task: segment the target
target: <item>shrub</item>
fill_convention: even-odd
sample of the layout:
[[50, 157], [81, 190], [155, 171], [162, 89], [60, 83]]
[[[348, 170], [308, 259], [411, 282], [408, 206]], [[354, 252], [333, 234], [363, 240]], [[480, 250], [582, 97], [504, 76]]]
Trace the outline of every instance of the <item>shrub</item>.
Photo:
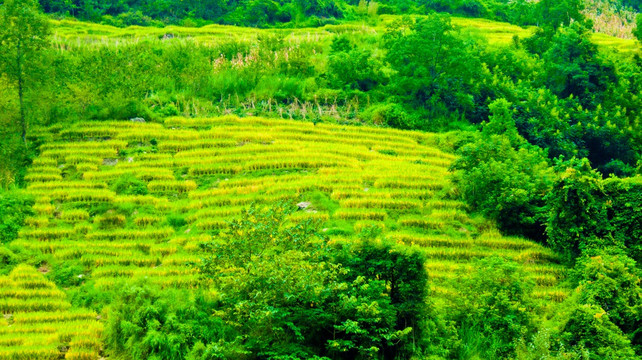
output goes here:
[[509, 137], [505, 135], [488, 135], [461, 147], [458, 151], [459, 158], [451, 166], [456, 171], [452, 178], [465, 201], [470, 205], [472, 209], [497, 222], [500, 228], [504, 233], [524, 236], [541, 241], [545, 239], [544, 229], [546, 218], [544, 197], [553, 184], [554, 173], [549, 167], [545, 152], [538, 148], [530, 146], [523, 146], [518, 149], [514, 148]]
[[579, 296], [579, 302], [583, 304], [594, 305], [608, 310], [609, 320], [616, 325], [632, 339], [633, 345], [639, 348], [642, 344], [642, 335], [639, 331], [642, 327], [642, 292], [640, 272], [632, 259], [625, 255], [617, 254], [612, 255], [602, 250], [590, 257], [586, 257], [579, 261], [577, 266], [580, 277]]
[[623, 359], [632, 359], [636, 358], [635, 354], [630, 346], [630, 342], [618, 327], [610, 321], [610, 318], [606, 311], [597, 305], [578, 305], [571, 313], [561, 332], [561, 338], [564, 343], [572, 347], [576, 347], [580, 346], [584, 348], [588, 351], [590, 360]]
[[362, 115], [365, 120], [376, 125], [387, 125], [394, 128], [405, 129], [415, 129], [418, 125], [415, 119], [410, 115], [406, 111], [400, 104], [385, 104], [377, 104], [366, 109]]
[[176, 230], [180, 229], [181, 228], [186, 225], [187, 225], [187, 222], [184, 217], [176, 214], [171, 214], [167, 216], [167, 220], [168, 224], [174, 228]]
[[357, 282], [360, 278], [367, 279], [378, 279], [384, 287], [382, 292], [389, 300], [394, 321], [391, 325], [397, 331], [407, 331], [408, 335], [391, 343], [383, 344], [383, 353], [391, 353], [400, 356], [408, 355], [412, 353], [411, 339], [422, 339], [424, 335], [425, 324], [433, 319], [429, 317], [431, 309], [427, 300], [428, 290], [428, 281], [426, 272], [424, 267], [425, 257], [420, 251], [397, 245], [393, 242], [369, 240], [376, 235], [376, 229], [374, 233], [363, 232], [359, 234], [365, 239], [347, 249], [337, 260], [351, 271], [347, 275], [349, 281]]
[[144, 284], [126, 285], [118, 292], [112, 306], [105, 335], [105, 341], [113, 355], [134, 359], [153, 359], [166, 360], [184, 358], [192, 352], [192, 347], [199, 343], [211, 343], [225, 338], [224, 333], [225, 326], [221, 322], [219, 318], [211, 315], [212, 301], [200, 293], [190, 294], [185, 291], [166, 289], [162, 291]]
[[555, 337], [548, 328], [539, 331], [532, 337], [532, 341], [527, 344], [523, 339], [518, 342], [516, 352], [516, 360], [589, 360], [589, 353], [581, 346], [567, 348], [561, 342], [558, 337]]
[[19, 230], [23, 226], [25, 219], [29, 216], [33, 215], [32, 207], [34, 202], [32, 198], [17, 191], [0, 191], [0, 243], [5, 244], [10, 242], [17, 238]]
[[76, 263], [67, 261], [53, 267], [52, 271], [48, 275], [48, 277], [59, 286], [65, 288], [81, 285], [86, 279], [85, 269], [80, 265]]
[[5, 275], [9, 273], [13, 266], [18, 263], [18, 256], [5, 246], [0, 245], [0, 275]]
[[598, 247], [604, 245], [602, 241], [610, 238], [606, 204], [604, 190], [600, 174], [593, 170], [586, 159], [581, 160], [573, 159], [568, 162], [559, 162], [555, 168], [562, 174], [547, 197], [547, 206], [549, 210], [549, 215], [547, 227], [548, 241], [549, 245], [567, 260], [572, 262], [585, 250], [591, 247]]
[[613, 237], [618, 245], [626, 249], [627, 253], [639, 264], [642, 263], [642, 227], [642, 198], [642, 177], [638, 176], [633, 178], [625, 179], [620, 179], [614, 178], [608, 179], [603, 182], [605, 192], [607, 196], [608, 206], [607, 212]]
[[465, 280], [462, 288], [464, 292], [458, 303], [458, 323], [460, 327], [460, 333], [464, 344], [462, 355], [468, 356], [476, 354], [482, 358], [511, 358], [514, 354], [517, 341], [531, 333], [534, 329], [533, 309], [534, 305], [530, 294], [535, 284], [526, 278], [524, 272], [519, 265], [499, 257], [490, 257], [477, 262], [474, 272], [471, 277]]
[[126, 174], [119, 177], [113, 184], [111, 188], [115, 192], [120, 195], [147, 195], [148, 191], [146, 183], [141, 180], [130, 174]]

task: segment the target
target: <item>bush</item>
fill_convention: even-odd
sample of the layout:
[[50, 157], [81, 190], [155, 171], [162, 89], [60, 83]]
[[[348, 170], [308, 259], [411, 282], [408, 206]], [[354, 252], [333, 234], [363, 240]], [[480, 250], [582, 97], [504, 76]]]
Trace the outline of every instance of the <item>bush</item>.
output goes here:
[[11, 270], [18, 262], [18, 256], [9, 249], [3, 245], [0, 245], [0, 276], [8, 274]]
[[365, 110], [362, 116], [368, 122], [377, 125], [387, 125], [394, 128], [405, 129], [414, 129], [417, 127], [417, 123], [414, 118], [409, 115], [401, 105], [395, 104], [387, 104], [379, 104], [372, 106]]
[[535, 284], [526, 277], [524, 272], [518, 264], [499, 257], [491, 257], [476, 262], [475, 271], [470, 278], [464, 280], [463, 288], [464, 292], [458, 301], [458, 323], [463, 344], [462, 357], [479, 356], [479, 358], [513, 358], [518, 340], [532, 333], [534, 329], [534, 321], [533, 314], [534, 304], [530, 294]]
[[586, 257], [579, 261], [577, 266], [581, 284], [577, 290], [580, 304], [595, 305], [607, 310], [610, 321], [619, 327], [625, 334], [629, 336], [638, 351], [642, 351], [642, 334], [640, 330], [642, 326], [642, 292], [640, 272], [632, 259], [625, 255], [619, 254], [612, 255], [602, 250], [590, 257]]
[[548, 163], [545, 152], [538, 148], [525, 145], [518, 149], [514, 148], [509, 137], [505, 135], [488, 135], [461, 147], [458, 151], [459, 158], [453, 163], [452, 169], [456, 170], [453, 180], [464, 199], [474, 211], [478, 211], [486, 217], [495, 220], [504, 233], [524, 236], [541, 241], [545, 240], [544, 225], [546, 221], [545, 196], [552, 186], [554, 174]]
[[85, 269], [82, 265], [72, 262], [68, 261], [54, 266], [51, 272], [47, 274], [49, 278], [53, 281], [59, 286], [65, 288], [81, 285], [86, 279]]
[[639, 209], [642, 209], [642, 177], [639, 176], [634, 178], [624, 179], [611, 178], [604, 181], [604, 190], [607, 196], [608, 206], [607, 212], [613, 237], [618, 245], [626, 249], [628, 255], [634, 259], [638, 264], [642, 263], [642, 225], [642, 214]]
[[120, 195], [147, 195], [148, 191], [146, 183], [132, 175], [127, 174], [119, 177], [113, 184], [111, 188], [115, 192]]
[[581, 346], [567, 348], [561, 342], [558, 337], [554, 336], [549, 329], [544, 329], [539, 331], [532, 337], [532, 341], [527, 344], [524, 339], [519, 341], [516, 350], [516, 360], [589, 360], [589, 353]]
[[23, 226], [25, 219], [29, 216], [33, 215], [32, 207], [34, 203], [32, 198], [17, 191], [0, 191], [0, 244], [5, 244], [10, 242], [17, 238], [19, 230]]
[[568, 320], [563, 327], [561, 333], [561, 338], [564, 344], [573, 347], [583, 347], [589, 354], [589, 360], [626, 359], [636, 359], [635, 354], [631, 347], [630, 342], [618, 327], [610, 321], [610, 318], [606, 311], [597, 305], [578, 305], [570, 314]]
[[175, 116], [179, 115], [179, 110], [176, 106], [176, 105], [172, 103], [163, 107], [160, 111], [161, 115], [166, 117]]
[[166, 289], [162, 290], [143, 284], [127, 285], [118, 292], [111, 308], [105, 334], [105, 341], [113, 356], [123, 356], [130, 359], [148, 359], [169, 360], [185, 358], [189, 354], [195, 355], [192, 349], [196, 344], [211, 343], [225, 338], [224, 333], [225, 326], [218, 317], [212, 315], [212, 300], [198, 293], [194, 294], [181, 290]]
[[181, 228], [186, 225], [187, 225], [187, 222], [183, 216], [176, 214], [169, 214], [167, 217], [167, 221], [169, 225], [173, 227], [176, 231], [177, 230]]
[[624, 162], [621, 160], [617, 159], [609, 162], [599, 168], [600, 172], [606, 177], [613, 175], [614, 176], [623, 178], [633, 176], [635, 175], [635, 167]]
[[549, 210], [549, 216], [546, 230], [548, 235], [548, 244], [569, 262], [581, 255], [583, 251], [593, 247], [602, 247], [610, 238], [610, 226], [608, 222], [605, 194], [600, 174], [593, 170], [586, 159], [581, 160], [573, 159], [568, 162], [559, 162], [555, 168], [562, 174], [547, 197], [547, 206]]
[[[430, 308], [427, 301], [428, 289], [428, 280], [424, 266], [425, 258], [421, 252], [384, 241], [364, 240], [350, 247], [336, 260], [349, 270], [347, 282], [356, 281], [360, 278], [380, 280], [384, 287], [383, 294], [389, 299], [394, 320], [392, 326], [398, 331], [410, 331], [409, 336], [404, 339], [400, 339], [394, 344], [384, 344], [383, 352], [396, 354], [401, 356], [410, 354], [413, 350], [409, 342], [410, 338], [422, 339], [425, 322], [431, 320], [429, 316]], [[361, 236], [369, 237], [362, 232]]]

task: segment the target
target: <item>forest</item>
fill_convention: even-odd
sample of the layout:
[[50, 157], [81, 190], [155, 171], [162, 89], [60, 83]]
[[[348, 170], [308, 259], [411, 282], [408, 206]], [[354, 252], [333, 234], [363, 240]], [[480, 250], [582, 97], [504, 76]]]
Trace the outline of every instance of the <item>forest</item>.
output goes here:
[[518, 359], [642, 359], [642, 29], [639, 0], [378, 0], [204, 0], [0, 0], [0, 325], [0, 359], [276, 359]]

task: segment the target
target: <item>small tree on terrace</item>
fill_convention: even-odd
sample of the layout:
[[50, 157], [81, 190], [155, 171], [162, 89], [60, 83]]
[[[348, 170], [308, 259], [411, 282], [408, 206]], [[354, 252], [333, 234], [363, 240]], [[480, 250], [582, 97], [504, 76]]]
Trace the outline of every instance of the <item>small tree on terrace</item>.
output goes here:
[[50, 32], [48, 20], [40, 11], [40, 6], [37, 0], [6, 0], [0, 7], [0, 55], [0, 69], [7, 77], [10, 82], [17, 87], [20, 111], [19, 118], [22, 139], [26, 146], [27, 124], [25, 102], [25, 91], [28, 86], [28, 80], [33, 73], [35, 55], [48, 44], [47, 38]]

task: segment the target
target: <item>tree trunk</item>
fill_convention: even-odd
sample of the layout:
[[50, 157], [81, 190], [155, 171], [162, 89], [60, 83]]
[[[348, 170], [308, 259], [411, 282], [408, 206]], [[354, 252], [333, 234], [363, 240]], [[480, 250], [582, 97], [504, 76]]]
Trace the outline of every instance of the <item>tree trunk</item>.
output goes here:
[[17, 68], [18, 86], [18, 90], [20, 113], [21, 136], [26, 148], [27, 144], [26, 133], [27, 132], [26, 125], [26, 121], [24, 105], [24, 89], [23, 91], [24, 83], [22, 67], [22, 54], [21, 43], [19, 40], [17, 50]]

